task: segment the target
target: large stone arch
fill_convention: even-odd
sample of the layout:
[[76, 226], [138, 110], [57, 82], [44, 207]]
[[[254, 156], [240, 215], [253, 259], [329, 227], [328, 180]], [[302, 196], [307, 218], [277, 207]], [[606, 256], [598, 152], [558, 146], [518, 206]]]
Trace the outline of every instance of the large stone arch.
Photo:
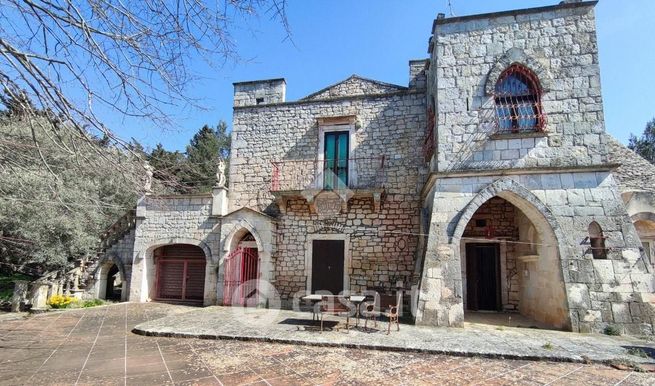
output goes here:
[[537, 219], [540, 218], [548, 224], [558, 240], [564, 240], [564, 236], [558, 223], [555, 217], [547, 206], [533, 193], [521, 184], [510, 178], [500, 178], [478, 192], [478, 194], [474, 197], [460, 214], [456, 225], [450, 238], [450, 243], [458, 242], [461, 238], [467, 224], [471, 219], [474, 213], [486, 202], [493, 197], [497, 196], [505, 199], [522, 210], [526, 207], [529, 213], [525, 214], [533, 214]]
[[[525, 263], [526, 269], [534, 270], [535, 276], [532, 286], [542, 288], [550, 297], [544, 306], [536, 307], [534, 296], [535, 290], [531, 288], [532, 297], [526, 296], [533, 304], [524, 305], [527, 315], [539, 321], [564, 329], [571, 329], [572, 318], [570, 313], [571, 307], [568, 298], [564, 271], [567, 267], [564, 262], [566, 254], [561, 242], [565, 237], [556, 218], [549, 209], [537, 196], [515, 180], [506, 177], [497, 180], [481, 190], [469, 203], [460, 214], [450, 237], [449, 243], [455, 246], [460, 246], [466, 226], [479, 208], [493, 197], [499, 197], [504, 199], [520, 210], [532, 224], [539, 235], [540, 242], [536, 247], [538, 258], [535, 262]], [[460, 262], [463, 257], [459, 248], [454, 246], [453, 250]]]
[[487, 95], [493, 95], [497, 81], [503, 71], [511, 65], [515, 63], [521, 64], [531, 70], [538, 77], [541, 89], [544, 92], [551, 91], [553, 84], [553, 78], [549, 71], [542, 65], [540, 61], [525, 53], [525, 51], [519, 48], [512, 48], [500, 57], [493, 66], [488, 74], [485, 85], [485, 91]]
[[154, 298], [155, 293], [155, 268], [153, 252], [158, 248], [166, 245], [183, 244], [196, 246], [203, 250], [206, 260], [205, 273], [204, 296], [203, 304], [206, 306], [216, 304], [217, 263], [219, 259], [212, 252], [211, 248], [205, 241], [186, 237], [171, 237], [147, 241], [142, 248], [135, 252], [135, 259], [132, 272], [132, 280], [130, 294], [130, 300], [135, 301], [144, 302]]

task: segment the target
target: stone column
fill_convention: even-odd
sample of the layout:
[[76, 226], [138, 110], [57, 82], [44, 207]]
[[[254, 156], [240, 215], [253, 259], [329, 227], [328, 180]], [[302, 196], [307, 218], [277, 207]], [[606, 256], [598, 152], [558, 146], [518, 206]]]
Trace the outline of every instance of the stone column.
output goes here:
[[212, 199], [211, 216], [225, 216], [228, 212], [228, 199], [227, 197], [228, 189], [224, 187], [214, 187], [212, 191]]

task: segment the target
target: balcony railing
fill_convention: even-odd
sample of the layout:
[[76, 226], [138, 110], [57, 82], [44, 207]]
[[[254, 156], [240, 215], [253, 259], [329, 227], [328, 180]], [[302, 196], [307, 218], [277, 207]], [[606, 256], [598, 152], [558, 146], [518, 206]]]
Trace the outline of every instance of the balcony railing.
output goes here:
[[354, 190], [379, 189], [383, 187], [385, 176], [384, 172], [385, 164], [385, 156], [377, 157], [352, 158], [345, 160], [289, 160], [272, 162], [273, 166], [271, 185], [271, 192], [293, 192], [307, 190], [330, 190], [349, 189]]

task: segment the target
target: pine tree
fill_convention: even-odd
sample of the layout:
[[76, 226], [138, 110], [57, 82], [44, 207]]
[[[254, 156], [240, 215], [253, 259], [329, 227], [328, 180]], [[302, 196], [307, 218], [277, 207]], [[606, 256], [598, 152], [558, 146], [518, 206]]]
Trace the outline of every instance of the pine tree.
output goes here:
[[205, 192], [210, 191], [215, 182], [215, 176], [217, 169], [218, 158], [222, 157], [227, 164], [229, 160], [231, 141], [230, 135], [227, 131], [227, 125], [224, 121], [220, 121], [215, 128], [208, 125], [205, 125], [194, 135], [186, 149], [187, 163], [187, 173], [182, 177], [182, 181], [188, 186], [192, 187], [194, 191], [201, 192]]
[[632, 134], [629, 139], [628, 147], [647, 160], [655, 165], [655, 118], [647, 123], [645, 128], [642, 134], [639, 138]]

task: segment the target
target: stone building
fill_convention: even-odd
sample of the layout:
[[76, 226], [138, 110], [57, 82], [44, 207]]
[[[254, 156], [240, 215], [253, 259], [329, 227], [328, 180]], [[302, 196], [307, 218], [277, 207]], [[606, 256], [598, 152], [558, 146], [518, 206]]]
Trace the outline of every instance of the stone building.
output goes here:
[[608, 136], [605, 132], [593, 2], [566, 1], [554, 6], [459, 17], [436, 17], [428, 45], [429, 59], [410, 61], [407, 87], [354, 76], [298, 100], [286, 101], [286, 81], [279, 79], [235, 83], [229, 189], [219, 184], [211, 194], [188, 196], [144, 196], [138, 203], [133, 222], [126, 222], [95, 268], [95, 295], [102, 295], [103, 278], [115, 263], [124, 282], [121, 297], [135, 301], [162, 300], [211, 304], [291, 307], [301, 295], [317, 292], [407, 291], [414, 321], [424, 325], [461, 326], [469, 311], [515, 312], [555, 328], [577, 331], [598, 331], [615, 324], [629, 333], [652, 333], [654, 278], [652, 274], [655, 237], [655, 168]]

